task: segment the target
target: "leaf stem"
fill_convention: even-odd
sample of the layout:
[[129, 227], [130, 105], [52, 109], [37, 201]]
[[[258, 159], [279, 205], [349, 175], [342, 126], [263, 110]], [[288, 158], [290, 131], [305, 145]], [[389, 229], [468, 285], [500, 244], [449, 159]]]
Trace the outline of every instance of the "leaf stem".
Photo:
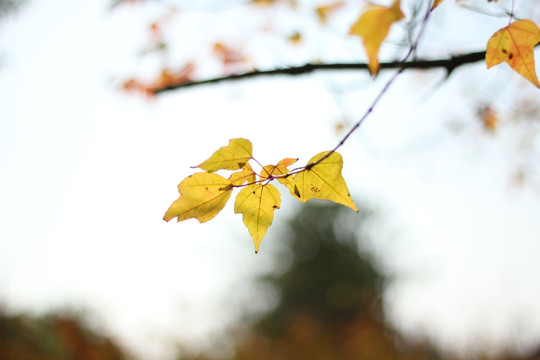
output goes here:
[[465, 9], [481, 14], [488, 16], [495, 17], [505, 17], [510, 15], [510, 11], [509, 13], [507, 9], [503, 12], [499, 13], [489, 11], [482, 8], [465, 4], [460, 3], [459, 6]]
[[510, 16], [508, 25], [510, 25], [512, 21], [514, 18], [514, 6], [515, 0], [512, 0], [511, 6], [511, 10], [509, 16]]
[[[312, 163], [310, 163], [303, 167], [295, 168], [286, 174], [273, 176], [262, 181], [259, 179], [253, 183], [261, 183], [264, 181], [272, 181], [278, 178], [286, 178], [312, 168], [326, 159], [339, 149], [346, 141], [360, 126], [364, 121], [372, 112], [383, 96], [397, 78], [406, 68], [407, 61], [416, 49], [424, 31], [431, 12], [431, 6], [430, 5], [424, 17], [418, 34], [415, 40], [411, 45], [407, 53], [401, 62], [401, 65], [391, 78], [387, 82], [383, 88], [378, 94], [364, 114], [354, 125], [334, 148], [326, 153], [323, 157]], [[256, 159], [251, 158], [256, 162], [264, 169], [260, 163]], [[451, 72], [452, 68], [447, 71]]]
[[260, 166], [262, 170], [264, 170], [264, 166], [256, 159], [253, 157], [251, 157], [252, 160]]
[[426, 27], [431, 11], [431, 5], [428, 7], [423, 19], [420, 29], [415, 41], [411, 45], [407, 53], [401, 62], [401, 66], [397, 70], [384, 86], [382, 90], [378, 94], [373, 101], [370, 106], [363, 115], [345, 135], [335, 147], [321, 158], [314, 162], [306, 165], [306, 168], [310, 168], [318, 164], [328, 158], [333, 153], [337, 151], [347, 140], [361, 125], [364, 121], [373, 111], [376, 106], [397, 78], [406, 68], [407, 61], [416, 49]]

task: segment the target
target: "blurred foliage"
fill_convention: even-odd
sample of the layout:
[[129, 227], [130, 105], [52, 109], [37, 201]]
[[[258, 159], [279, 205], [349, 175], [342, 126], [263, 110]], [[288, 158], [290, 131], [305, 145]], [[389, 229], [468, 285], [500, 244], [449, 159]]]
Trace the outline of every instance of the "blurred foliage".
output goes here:
[[[305, 205], [292, 220], [283, 234], [289, 234], [287, 239], [279, 239], [287, 247], [279, 257], [286, 258], [292, 257], [292, 262], [283, 272], [259, 279], [263, 283], [273, 287], [280, 293], [280, 301], [272, 310], [252, 322], [248, 328], [235, 334], [234, 355], [230, 360], [326, 360], [330, 359], [395, 360], [421, 360], [454, 359], [458, 357], [440, 353], [432, 344], [419, 342], [415, 343], [408, 342], [385, 323], [382, 304], [382, 290], [386, 279], [376, 268], [366, 253], [362, 251], [362, 243], [365, 239], [360, 226], [370, 214], [361, 210], [359, 215], [334, 205]], [[540, 360], [540, 351], [521, 358], [517, 355], [481, 356], [475, 358], [498, 360]], [[178, 357], [183, 360], [208, 359], [203, 354], [195, 357]]]
[[[306, 205], [296, 216], [283, 234], [290, 234], [290, 238], [281, 240], [286, 247], [280, 255], [284, 259], [291, 259], [290, 265], [281, 272], [258, 280], [273, 287], [280, 293], [280, 300], [273, 309], [252, 322], [246, 329], [234, 333], [234, 355], [231, 360], [305, 360], [334, 359], [421, 360], [456, 359], [451, 356], [441, 354], [429, 343], [408, 343], [385, 324], [381, 299], [385, 278], [361, 250], [362, 235], [357, 224], [365, 220], [366, 212], [361, 211], [360, 216], [336, 205], [328, 206], [318, 206]], [[81, 317], [66, 313], [59, 313], [42, 316], [18, 315], [8, 315], [0, 310], [0, 360], [119, 360], [130, 359], [114, 340], [88, 325]], [[540, 360], [540, 349], [534, 353], [520, 357], [516, 355], [481, 356], [477, 359], [506, 360]], [[199, 353], [196, 357], [179, 356], [178, 360], [203, 360], [211, 358]]]
[[384, 324], [381, 295], [384, 278], [360, 250], [359, 225], [368, 214], [361, 211], [361, 217], [347, 209], [341, 209], [337, 206], [306, 205], [292, 220], [284, 234], [290, 234], [290, 239], [281, 239], [289, 246], [282, 255], [285, 259], [292, 256], [292, 262], [284, 272], [259, 279], [263, 283], [274, 287], [280, 294], [280, 300], [274, 309], [257, 320], [245, 331], [236, 334], [235, 355], [233, 360], [256, 359], [265, 360], [282, 359], [309, 360], [326, 359], [441, 359], [432, 347], [421, 345], [407, 345], [398, 339], [395, 333]]
[[[292, 236], [286, 240], [294, 259], [287, 271], [261, 280], [278, 289], [281, 294], [281, 301], [275, 309], [260, 320], [256, 325], [257, 330], [269, 335], [281, 335], [285, 332], [291, 316], [301, 313], [328, 324], [338, 324], [362, 311], [379, 317], [380, 313], [379, 294], [383, 279], [367, 259], [359, 254], [355, 229], [365, 214], [359, 215], [349, 211], [343, 211], [333, 206], [319, 206], [307, 205], [307, 209], [303, 209], [289, 225], [288, 231]], [[335, 234], [339, 225], [340, 235]]]
[[127, 359], [120, 347], [111, 339], [92, 330], [79, 318], [75, 316], [57, 314], [38, 317], [27, 315], [10, 315], [0, 312], [0, 360], [119, 360]]
[[291, 237], [288, 241], [293, 258], [291, 266], [284, 273], [261, 280], [279, 289], [282, 298], [274, 310], [263, 316], [237, 344], [235, 360], [252, 359], [393, 359], [439, 359], [438, 353], [428, 346], [398, 346], [396, 335], [384, 323], [381, 299], [381, 291], [384, 279], [366, 256], [362, 255], [359, 246], [360, 242], [358, 226], [367, 214], [363, 211], [362, 216], [332, 206], [310, 206], [299, 213], [290, 225]]
[[8, 14], [13, 12], [19, 8], [25, 1], [26, 0], [0, 0], [0, 18]]

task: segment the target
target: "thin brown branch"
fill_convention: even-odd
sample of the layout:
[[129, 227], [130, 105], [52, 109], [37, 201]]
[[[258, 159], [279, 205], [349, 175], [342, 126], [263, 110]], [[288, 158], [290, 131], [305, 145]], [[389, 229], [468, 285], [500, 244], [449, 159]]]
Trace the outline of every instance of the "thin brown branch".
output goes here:
[[[155, 94], [173, 90], [204, 85], [253, 78], [276, 75], [301, 75], [310, 73], [316, 71], [332, 71], [355, 70], [368, 70], [367, 63], [309, 63], [304, 65], [293, 67], [280, 68], [268, 70], [260, 70], [197, 81], [187, 82], [182, 83], [155, 90]], [[483, 60], [485, 57], [485, 51], [481, 51], [449, 57], [445, 59], [427, 60], [423, 59], [405, 62], [401, 61], [388, 62], [380, 64], [380, 70], [399, 69], [417, 69], [424, 70], [438, 68], [444, 68], [449, 75], [455, 69], [461, 66]]]
[[[386, 83], [382, 90], [378, 94], [373, 101], [371, 105], [364, 114], [345, 135], [337, 145], [330, 151], [326, 153], [323, 157], [312, 163], [306, 165], [307, 170], [320, 163], [340, 148], [345, 142], [361, 125], [364, 121], [372, 112], [383, 96], [401, 73], [403, 73], [410, 63], [408, 60], [417, 48], [426, 26], [431, 13], [431, 5], [426, 12], [419, 31], [414, 42], [411, 45], [409, 50], [403, 59], [403, 60], [398, 63], [398, 69]], [[446, 67], [448, 76], [456, 67], [455, 64], [453, 67]]]

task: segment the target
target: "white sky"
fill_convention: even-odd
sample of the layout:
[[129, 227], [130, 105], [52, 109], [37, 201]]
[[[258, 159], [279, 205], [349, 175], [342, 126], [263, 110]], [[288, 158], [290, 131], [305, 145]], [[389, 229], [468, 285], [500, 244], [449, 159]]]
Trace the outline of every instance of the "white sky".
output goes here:
[[[128, 8], [109, 13], [105, 1], [46, 1], [32, 1], [14, 17], [0, 24], [0, 286], [0, 299], [9, 309], [43, 311], [65, 306], [86, 308], [130, 346], [148, 357], [166, 358], [177, 339], [201, 341], [235, 319], [239, 306], [265, 308], [248, 279], [273, 267], [273, 230], [296, 208], [283, 192], [283, 203], [256, 257], [247, 231], [229, 206], [210, 223], [165, 223], [161, 216], [177, 195], [176, 185], [192, 168], [233, 137], [245, 137], [253, 141], [255, 157], [265, 164], [287, 157], [300, 157], [302, 163], [318, 152], [333, 147], [339, 139], [332, 127], [345, 116], [354, 121], [367, 107], [386, 76], [372, 86], [364, 74], [267, 79], [172, 92], [150, 101], [116, 91], [111, 80], [130, 75], [135, 68], [156, 69], [156, 60], [145, 63], [135, 56], [147, 36], [143, 25], [161, 14], [155, 6], [134, 13]], [[409, 331], [429, 333], [446, 347], [464, 348], [479, 340], [489, 345], [507, 341], [529, 347], [540, 339], [540, 244], [540, 196], [533, 183], [514, 189], [509, 180], [516, 166], [524, 165], [537, 172], [538, 140], [525, 151], [519, 150], [523, 137], [537, 128], [510, 123], [493, 135], [484, 133], [469, 105], [497, 97], [502, 114], [511, 114], [515, 107], [515, 89], [536, 101], [538, 92], [505, 68], [486, 71], [482, 63], [459, 70], [442, 87], [434, 88], [441, 73], [403, 75], [359, 132], [340, 150], [345, 160], [344, 175], [358, 204], [365, 203], [379, 211], [379, 222], [371, 222], [373, 242], [369, 247], [387, 273], [401, 277], [388, 288], [389, 315], [397, 326]], [[432, 26], [426, 38], [425, 53], [440, 55], [440, 41], [450, 43], [448, 53], [481, 49], [483, 40], [506, 23], [505, 19], [461, 29], [469, 36], [466, 42], [441, 30], [457, 18], [467, 23], [469, 14], [444, 3], [446, 11]], [[187, 28], [196, 26], [196, 36], [174, 29], [182, 46], [171, 50], [171, 58], [188, 59], [216, 35], [234, 38], [259, 19], [245, 25], [202, 12], [186, 15], [181, 23]], [[338, 59], [352, 52], [307, 38], [307, 49], [326, 59]], [[260, 63], [282, 51], [283, 45], [250, 45]], [[326, 89], [344, 84], [355, 90], [335, 101]], [[307, 50], [295, 50], [283, 54], [283, 62], [298, 62]], [[294, 18], [285, 17], [278, 32], [294, 25]], [[227, 12], [231, 19], [247, 18], [234, 9]], [[335, 29], [346, 31], [346, 22]]]

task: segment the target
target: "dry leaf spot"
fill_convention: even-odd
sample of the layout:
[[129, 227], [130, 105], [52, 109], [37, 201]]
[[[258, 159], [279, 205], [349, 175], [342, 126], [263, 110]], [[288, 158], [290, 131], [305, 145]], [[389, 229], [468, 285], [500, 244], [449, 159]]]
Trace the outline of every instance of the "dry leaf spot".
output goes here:
[[511, 60], [513, 57], [513, 53], [509, 52], [505, 49], [502, 49], [502, 52], [507, 55], [509, 60]]

